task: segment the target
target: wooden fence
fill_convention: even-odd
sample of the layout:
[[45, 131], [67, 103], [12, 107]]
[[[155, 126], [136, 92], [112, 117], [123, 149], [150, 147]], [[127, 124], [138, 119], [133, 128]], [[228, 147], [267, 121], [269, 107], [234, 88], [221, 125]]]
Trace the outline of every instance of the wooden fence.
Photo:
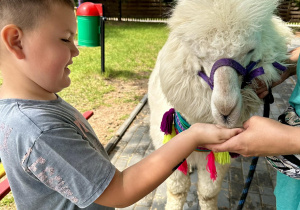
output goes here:
[[[157, 20], [155, 19], [161, 20], [165, 19], [169, 17], [172, 11], [173, 6], [176, 1], [172, 0], [85, 0], [91, 2], [98, 3], [102, 3], [104, 7], [104, 16], [110, 19], [124, 20], [133, 19], [147, 19]], [[289, 22], [300, 22], [300, 12], [298, 7], [294, 4], [287, 0], [285, 0], [279, 5], [277, 13], [284, 21]]]
[[288, 1], [284, 1], [279, 5], [278, 10], [278, 14], [284, 21], [289, 22], [300, 22], [300, 14], [299, 7], [295, 6], [297, 5]]
[[104, 8], [104, 16], [108, 18], [117, 18], [118, 20], [135, 19], [165, 19], [169, 17], [173, 4], [165, 2], [162, 0], [93, 0], [90, 2], [98, 3], [102, 3]]

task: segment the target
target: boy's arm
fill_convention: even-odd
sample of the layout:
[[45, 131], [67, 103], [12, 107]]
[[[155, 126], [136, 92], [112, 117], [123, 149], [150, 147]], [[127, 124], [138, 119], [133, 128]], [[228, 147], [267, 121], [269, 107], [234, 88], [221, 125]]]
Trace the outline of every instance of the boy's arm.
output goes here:
[[104, 193], [94, 202], [105, 206], [122, 207], [126, 207], [136, 202], [148, 194], [156, 188], [172, 173], [174, 168], [181, 162], [191, 153], [194, 151], [197, 146], [207, 142], [214, 143], [220, 143], [242, 131], [239, 129], [227, 129], [218, 127], [214, 125], [202, 124], [194, 125], [189, 129], [176, 136], [170, 141], [136, 164], [126, 169], [122, 172], [117, 170], [114, 177]]

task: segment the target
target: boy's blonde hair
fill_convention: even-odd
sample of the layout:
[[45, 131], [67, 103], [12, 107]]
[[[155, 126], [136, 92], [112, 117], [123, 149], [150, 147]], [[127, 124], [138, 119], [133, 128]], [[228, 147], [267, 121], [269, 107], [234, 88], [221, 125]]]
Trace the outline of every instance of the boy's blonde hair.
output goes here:
[[39, 22], [43, 18], [48, 15], [51, 10], [51, 5], [55, 4], [59, 4], [68, 6], [73, 9], [75, 8], [74, 0], [0, 0], [0, 32], [4, 26], [8, 24], [14, 24], [22, 30], [29, 30], [34, 28]]

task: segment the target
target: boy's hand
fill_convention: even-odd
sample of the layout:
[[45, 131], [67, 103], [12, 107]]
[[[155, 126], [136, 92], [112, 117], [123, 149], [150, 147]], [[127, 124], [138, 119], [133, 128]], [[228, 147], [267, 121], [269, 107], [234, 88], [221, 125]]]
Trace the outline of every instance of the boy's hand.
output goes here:
[[221, 126], [212, 124], [196, 123], [197, 124], [193, 124], [190, 128], [191, 130], [195, 131], [199, 144], [197, 145], [212, 144], [217, 144], [222, 143], [236, 135], [242, 132], [244, 130], [241, 128], [236, 128], [230, 129], [222, 127]]

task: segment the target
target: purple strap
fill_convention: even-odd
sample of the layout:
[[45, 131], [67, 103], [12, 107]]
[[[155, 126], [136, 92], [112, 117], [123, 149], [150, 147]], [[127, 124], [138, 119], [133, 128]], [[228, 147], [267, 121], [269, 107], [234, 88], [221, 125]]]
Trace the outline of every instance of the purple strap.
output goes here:
[[252, 79], [256, 78], [256, 77], [261, 75], [264, 74], [264, 70], [263, 67], [258, 67], [260, 68], [257, 68], [245, 75], [244, 76], [241, 88], [243, 89], [247, 84], [251, 84]]
[[275, 62], [271, 64], [273, 65], [273, 66], [278, 69], [282, 71], [284, 71], [288, 68], [284, 66], [277, 62]]
[[[244, 88], [246, 85], [251, 83], [252, 79], [256, 78], [256, 77], [261, 75], [265, 73], [263, 67], [255, 68], [257, 69], [252, 70], [260, 61], [256, 62], [252, 61], [248, 64], [246, 68], [244, 68], [241, 64], [236, 61], [232, 59], [227, 58], [223, 58], [215, 62], [212, 68], [210, 75], [210, 77], [207, 76], [204, 71], [199, 71], [198, 74], [201, 77], [206, 81], [212, 90], [213, 90], [214, 82], [214, 77], [215, 71], [219, 68], [223, 66], [227, 66], [231, 67], [236, 70], [239, 74], [243, 76], [242, 88]], [[282, 71], [286, 71], [286, 67], [283, 66], [277, 62], [274, 62], [273, 65], [276, 68]]]
[[215, 62], [213, 66], [209, 77], [204, 73], [206, 72], [200, 71], [199, 70], [198, 75], [204, 79], [209, 85], [211, 88], [212, 89], [213, 89], [214, 83], [214, 77], [215, 71], [219, 68], [223, 66], [229, 66], [233, 68], [237, 71], [242, 75], [244, 76], [245, 75], [247, 70], [240, 64], [234, 60], [232, 59], [228, 59], [224, 58]]
[[200, 71], [199, 70], [198, 75], [204, 79], [208, 84], [213, 91], [213, 81], [204, 73], [206, 72]]

